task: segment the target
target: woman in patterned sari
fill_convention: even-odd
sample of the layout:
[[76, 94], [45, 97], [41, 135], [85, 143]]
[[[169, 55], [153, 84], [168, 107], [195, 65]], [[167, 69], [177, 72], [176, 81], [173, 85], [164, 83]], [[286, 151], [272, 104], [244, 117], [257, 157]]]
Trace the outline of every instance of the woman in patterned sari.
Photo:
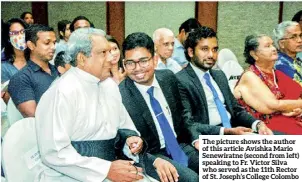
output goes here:
[[274, 69], [275, 62], [278, 58], [278, 54], [271, 38], [265, 35], [251, 35], [246, 37], [244, 54], [246, 58], [246, 62], [251, 65], [242, 75], [234, 91], [234, 95], [238, 100], [239, 103], [252, 115], [256, 118], [265, 122], [270, 129], [281, 132], [285, 134], [302, 134], [302, 99], [301, 101], [302, 93], [302, 87], [297, 83], [280, 71]]

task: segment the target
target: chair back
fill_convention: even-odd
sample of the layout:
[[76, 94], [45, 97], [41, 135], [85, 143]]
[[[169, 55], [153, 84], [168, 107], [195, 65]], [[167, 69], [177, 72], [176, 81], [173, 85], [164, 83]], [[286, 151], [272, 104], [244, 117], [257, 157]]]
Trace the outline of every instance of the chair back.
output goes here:
[[7, 118], [10, 125], [10, 126], [16, 122], [17, 121], [22, 119], [23, 117], [22, 115], [16, 107], [11, 98], [10, 98], [7, 105]]
[[233, 94], [234, 88], [244, 70], [243, 69], [241, 65], [239, 63], [234, 53], [229, 49], [222, 49], [218, 54], [218, 58], [217, 65], [225, 74], [228, 80], [228, 83], [230, 88]]
[[8, 130], [3, 139], [2, 148], [2, 163], [6, 181], [13, 182], [32, 182], [35, 180], [35, 176], [41, 172], [45, 167], [42, 163], [40, 158], [40, 154], [38, 149], [36, 136], [35, 125], [35, 118], [25, 118], [13, 124]]

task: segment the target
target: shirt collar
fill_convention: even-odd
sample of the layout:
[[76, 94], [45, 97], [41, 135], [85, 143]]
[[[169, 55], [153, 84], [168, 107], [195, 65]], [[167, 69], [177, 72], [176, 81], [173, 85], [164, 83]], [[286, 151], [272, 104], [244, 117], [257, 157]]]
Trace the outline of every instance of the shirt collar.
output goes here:
[[196, 66], [191, 63], [190, 64], [194, 71], [197, 75], [199, 78], [200, 80], [202, 78], [203, 80], [203, 76], [206, 74], [204, 73], [209, 73], [210, 75], [209, 70], [205, 72], [200, 69]]
[[184, 48], [184, 47], [176, 37], [174, 40], [174, 45], [177, 49], [179, 47]]
[[95, 83], [99, 83], [100, 81], [100, 79], [91, 74], [76, 67], [75, 66], [74, 70], [80, 77], [81, 78], [88, 82]]
[[289, 56], [286, 54], [282, 52], [279, 52], [278, 55], [280, 58], [283, 57], [287, 59], [292, 62], [295, 60], [293, 59]]
[[35, 72], [40, 70], [42, 68], [40, 66], [31, 60], [28, 60], [27, 64], [34, 72], [35, 70]]
[[155, 76], [155, 75], [154, 73], [153, 84], [152, 82], [151, 86], [148, 86], [144, 85], [134, 82], [135, 85], [141, 93], [147, 93], [147, 90], [152, 86], [155, 88], [160, 88], [159, 84]]

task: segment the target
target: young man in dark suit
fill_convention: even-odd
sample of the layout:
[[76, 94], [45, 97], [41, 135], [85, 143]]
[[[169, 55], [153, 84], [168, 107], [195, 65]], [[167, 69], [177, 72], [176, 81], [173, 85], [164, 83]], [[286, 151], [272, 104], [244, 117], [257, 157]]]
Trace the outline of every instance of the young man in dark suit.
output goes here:
[[[160, 178], [168, 178], [170, 182], [177, 179], [180, 181], [198, 181], [198, 175], [192, 170], [186, 167], [188, 166], [198, 172], [198, 153], [191, 144], [187, 143], [187, 139], [183, 124], [183, 115], [182, 117], [183, 107], [180, 98], [176, 76], [169, 70], [160, 70], [154, 71], [157, 65], [157, 61], [154, 56], [154, 44], [151, 38], [146, 33], [133, 33], [126, 38], [123, 44], [123, 49], [124, 59], [123, 64], [128, 76], [119, 86], [123, 102], [136, 127], [140, 132], [142, 137], [148, 144], [148, 152], [159, 158], [154, 161], [154, 165], [161, 166], [156, 163], [164, 163], [169, 162], [165, 170], [165, 174], [159, 174]], [[180, 177], [175, 172], [175, 168]]]
[[229, 88], [227, 78], [221, 70], [215, 70], [211, 69], [216, 63], [218, 52], [218, 43], [216, 33], [210, 28], [203, 26], [190, 33], [185, 43], [185, 52], [187, 59], [191, 61], [186, 68], [176, 74], [177, 79], [179, 80], [179, 86], [182, 102], [185, 109], [186, 122], [185, 125], [189, 130], [191, 141], [197, 150], [199, 150], [199, 145], [198, 138], [200, 134], [205, 135], [229, 134], [238, 135], [249, 133], [256, 130], [259, 134], [272, 134], [271, 130], [267, 128], [264, 122], [255, 119], [242, 108], [237, 102]]

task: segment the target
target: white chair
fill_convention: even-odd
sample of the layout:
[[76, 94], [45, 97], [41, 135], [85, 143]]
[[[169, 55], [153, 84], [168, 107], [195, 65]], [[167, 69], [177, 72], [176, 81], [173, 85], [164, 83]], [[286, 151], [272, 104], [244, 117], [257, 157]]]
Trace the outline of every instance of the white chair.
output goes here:
[[7, 105], [7, 118], [10, 125], [10, 126], [16, 122], [17, 121], [22, 119], [23, 117], [22, 115], [16, 107], [11, 98], [10, 98]]
[[35, 118], [25, 118], [13, 124], [8, 130], [6, 134], [3, 139], [2, 148], [2, 163], [6, 181], [11, 182], [33, 182], [37, 174], [39, 174], [42, 169], [45, 169], [45, 165], [43, 165], [40, 158], [40, 154], [38, 150], [37, 143], [35, 128]]
[[218, 55], [218, 59], [217, 64], [218, 68], [222, 70], [225, 74], [228, 80], [228, 83], [230, 88], [233, 94], [234, 88], [244, 70], [238, 62], [238, 61], [235, 55], [231, 50], [227, 49], [223, 49], [219, 51]]

